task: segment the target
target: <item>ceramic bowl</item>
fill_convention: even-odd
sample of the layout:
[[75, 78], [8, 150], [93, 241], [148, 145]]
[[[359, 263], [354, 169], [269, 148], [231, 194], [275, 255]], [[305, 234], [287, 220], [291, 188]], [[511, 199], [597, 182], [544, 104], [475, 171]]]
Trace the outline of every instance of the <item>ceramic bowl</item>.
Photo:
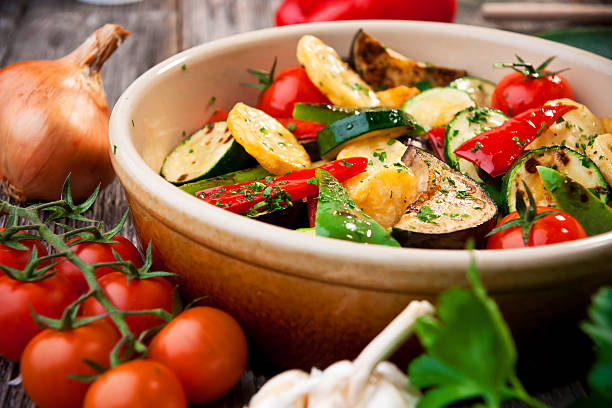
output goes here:
[[[198, 128], [216, 107], [230, 109], [236, 101], [255, 104], [257, 91], [239, 84], [253, 81], [246, 68], [269, 68], [276, 55], [280, 68], [296, 64], [295, 50], [298, 39], [305, 34], [313, 34], [346, 55], [356, 29], [362, 28], [392, 48], [415, 59], [465, 69], [472, 75], [498, 80], [509, 71], [494, 69], [492, 63], [513, 60], [516, 54], [536, 63], [556, 54], [551, 69], [572, 68], [563, 74], [574, 87], [576, 99], [588, 105], [596, 115], [609, 115], [612, 104], [612, 60], [539, 38], [483, 28], [450, 24], [399, 21], [355, 21], [301, 25], [250, 32], [197, 46], [167, 59], [141, 76], [125, 91], [113, 110], [110, 126], [111, 146], [117, 146], [111, 160], [125, 191], [132, 216], [143, 243], [152, 242], [155, 258], [168, 269], [181, 275], [181, 286], [187, 297], [210, 295], [209, 300], [233, 314], [242, 324], [258, 357], [281, 367], [323, 366], [338, 359], [351, 358], [412, 299], [434, 299], [442, 290], [455, 285], [466, 285], [465, 274], [470, 254], [460, 250], [434, 250], [370, 246], [312, 236], [251, 220], [206, 204], [176, 188], [158, 175], [163, 158], [185, 135]], [[542, 247], [500, 251], [476, 251], [475, 255], [484, 284], [498, 301], [515, 334], [520, 337], [559, 320], [575, 319], [597, 287], [612, 280], [612, 232], [578, 241]]]

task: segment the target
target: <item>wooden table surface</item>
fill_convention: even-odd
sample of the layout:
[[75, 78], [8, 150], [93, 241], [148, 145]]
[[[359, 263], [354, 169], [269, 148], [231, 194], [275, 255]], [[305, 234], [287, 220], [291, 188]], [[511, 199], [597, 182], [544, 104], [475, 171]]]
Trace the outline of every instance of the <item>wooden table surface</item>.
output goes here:
[[[281, 0], [147, 0], [123, 6], [96, 6], [71, 0], [0, 0], [0, 67], [22, 60], [35, 59], [55, 59], [71, 51], [96, 29], [106, 23], [116, 23], [131, 31], [131, 35], [106, 64], [103, 70], [103, 78], [109, 106], [113, 106], [120, 95], [134, 79], [154, 65], [181, 50], [225, 36], [273, 26], [273, 11]], [[569, 26], [561, 22], [493, 22], [483, 20], [479, 13], [482, 0], [460, 0], [456, 21], [460, 23], [495, 27], [527, 33], [532, 33]], [[28, 407], [33, 406], [18, 383], [19, 366], [0, 358], [0, 407]], [[127, 208], [121, 184], [116, 180], [102, 192], [91, 214], [95, 218], [103, 220], [109, 225], [114, 225]], [[248, 370], [239, 385], [222, 400], [206, 406], [213, 407], [241, 407], [265, 380], [264, 375], [258, 375]], [[537, 395], [540, 399], [554, 407], [565, 406], [584, 393], [579, 383], [575, 382]], [[136, 243], [136, 233], [129, 219], [122, 233]], [[0, 199], [6, 199], [0, 192]]]

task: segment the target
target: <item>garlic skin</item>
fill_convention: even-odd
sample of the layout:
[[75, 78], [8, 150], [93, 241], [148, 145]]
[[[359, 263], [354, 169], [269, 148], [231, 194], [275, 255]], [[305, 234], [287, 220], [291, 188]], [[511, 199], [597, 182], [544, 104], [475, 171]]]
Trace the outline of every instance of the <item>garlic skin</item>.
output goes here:
[[108, 123], [110, 114], [101, 80], [100, 70], [102, 65], [129, 33], [117, 25], [107, 24], [95, 32], [79, 47], [67, 56], [53, 61], [42, 60], [22, 61], [0, 69], [0, 174], [0, 188], [11, 197], [20, 201], [33, 200], [54, 200], [59, 198], [66, 177], [70, 174], [73, 199], [80, 201], [88, 197], [100, 183], [103, 187], [111, 182], [114, 177], [109, 154]]
[[267, 382], [250, 401], [249, 408], [414, 408], [422, 396], [420, 391], [410, 385], [408, 377], [393, 364], [383, 360], [395, 351], [410, 334], [418, 317], [433, 314], [433, 306], [427, 301], [413, 301], [364, 349], [354, 362], [345, 360], [334, 363], [323, 371], [313, 368], [309, 375], [302, 370], [289, 370], [274, 377]]

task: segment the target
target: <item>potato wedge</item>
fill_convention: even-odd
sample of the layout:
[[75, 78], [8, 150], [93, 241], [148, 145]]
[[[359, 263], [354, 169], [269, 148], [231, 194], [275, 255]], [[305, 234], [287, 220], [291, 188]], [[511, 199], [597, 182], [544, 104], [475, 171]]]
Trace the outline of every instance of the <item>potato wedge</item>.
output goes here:
[[562, 118], [563, 120], [553, 124], [539, 137], [534, 140], [528, 147], [528, 149], [534, 149], [546, 146], [563, 145], [582, 154], [586, 154], [586, 148], [598, 134], [606, 133], [604, 127], [599, 118], [594, 115], [587, 107], [570, 99], [565, 98], [556, 100], [548, 101], [545, 105], [558, 105], [560, 104], [577, 106], [579, 108], [566, 113]]
[[275, 175], [281, 175], [293, 171], [311, 167], [311, 160], [305, 149], [297, 140], [294, 135], [276, 120], [262, 111], [251, 107], [243, 103], [237, 103], [228, 114], [227, 125], [235, 140], [252, 156], [256, 159], [263, 168]]
[[401, 109], [406, 101], [420, 92], [418, 88], [414, 87], [409, 87], [403, 85], [396, 87], [392, 88], [382, 91], [376, 92], [376, 95], [380, 101], [381, 105], [383, 106]]
[[[366, 157], [370, 160], [366, 171], [344, 182], [343, 184], [351, 197], [362, 210], [384, 227], [388, 228], [398, 222], [407, 209], [408, 205], [418, 198], [422, 185], [412, 171], [402, 164], [401, 159], [407, 147], [400, 142], [385, 136], [379, 136], [356, 141], [346, 146], [338, 155], [338, 159], [353, 157]], [[425, 188], [428, 183], [425, 179]]]
[[328, 46], [319, 39], [311, 35], [305, 35], [299, 40], [297, 48], [297, 59], [304, 67], [310, 79], [333, 104], [340, 106], [356, 108], [378, 106], [380, 102], [368, 84], [362, 80], [360, 76], [345, 64], [334, 49]]

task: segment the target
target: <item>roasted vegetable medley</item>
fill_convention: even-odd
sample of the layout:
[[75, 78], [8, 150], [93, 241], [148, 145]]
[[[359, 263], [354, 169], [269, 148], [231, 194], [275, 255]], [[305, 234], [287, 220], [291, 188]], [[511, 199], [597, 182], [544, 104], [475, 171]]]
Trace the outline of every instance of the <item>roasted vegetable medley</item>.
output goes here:
[[393, 246], [462, 249], [470, 239], [480, 248], [498, 249], [542, 245], [582, 238], [612, 230], [612, 210], [608, 205], [612, 172], [612, 118], [598, 118], [585, 106], [575, 101], [570, 83], [558, 72], [548, 70], [552, 57], [535, 67], [517, 56], [517, 62], [496, 64], [497, 68], [511, 70], [498, 84], [457, 69], [416, 61], [394, 51], [360, 29], [351, 45], [347, 65], [335, 50], [313, 35], [302, 36], [297, 45], [297, 65], [283, 69], [275, 78], [276, 59], [269, 72], [249, 69], [259, 82], [249, 85], [262, 90], [255, 107], [239, 102], [228, 112], [218, 109], [201, 128], [192, 133], [169, 153], [160, 170], [164, 178], [209, 204], [262, 221], [316, 235], [358, 242]]

